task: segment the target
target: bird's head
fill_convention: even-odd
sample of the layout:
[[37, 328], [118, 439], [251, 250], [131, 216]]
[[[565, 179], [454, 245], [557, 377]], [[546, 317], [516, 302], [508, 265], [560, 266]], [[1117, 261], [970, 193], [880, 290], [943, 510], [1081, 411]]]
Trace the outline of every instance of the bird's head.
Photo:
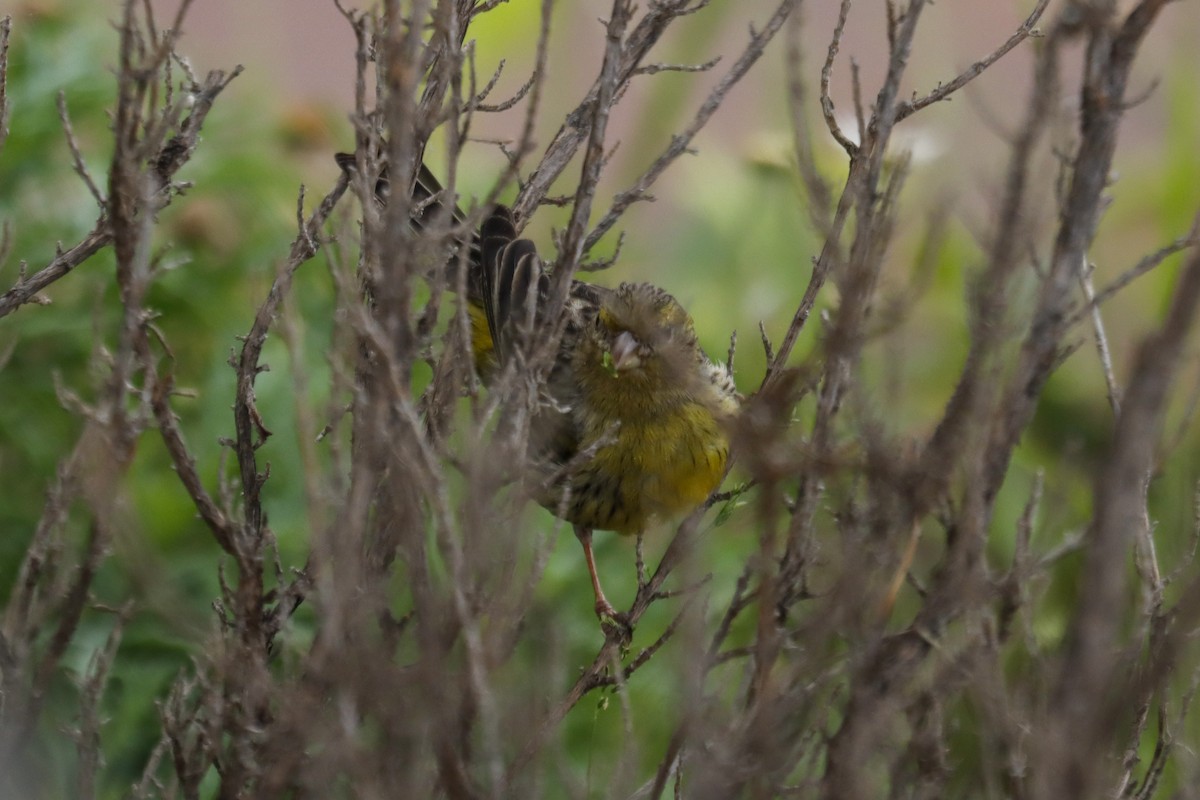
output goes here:
[[682, 382], [695, 373], [695, 365], [699, 350], [692, 319], [671, 295], [653, 285], [623, 283], [602, 302], [596, 317], [594, 339], [603, 368], [613, 379], [656, 387], [683, 389]]

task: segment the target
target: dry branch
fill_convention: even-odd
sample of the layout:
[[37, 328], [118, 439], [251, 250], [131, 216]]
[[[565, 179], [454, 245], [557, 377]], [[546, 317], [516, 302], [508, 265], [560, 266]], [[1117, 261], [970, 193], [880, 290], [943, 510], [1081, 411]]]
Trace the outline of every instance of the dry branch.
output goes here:
[[[924, 96], [900, 97], [932, 2], [883, 3], [888, 69], [877, 87], [848, 59], [857, 138], [835, 117], [831, 78], [856, 18], [843, 0], [821, 62], [806, 70], [799, 0], [780, 0], [676, 134], [650, 151], [649, 165], [592, 226], [591, 214], [612, 150], [614, 110], [634, 81], [713, 68], [672, 64], [655, 52], [681, 19], [706, 11], [706, 0], [613, 1], [599, 27], [604, 55], [594, 79], [541, 152], [536, 141], [563, 4], [541, 2], [533, 73], [509, 99], [493, 99], [503, 66], [475, 65], [471, 21], [502, 4], [475, 0], [388, 0], [370, 12], [337, 6], [355, 35], [355, 156], [315, 210], [298, 194], [295, 232], [234, 356], [233, 431], [220, 462], [202, 465], [187, 442], [214, 432], [188, 430], [174, 409], [176, 360], [149, 304], [162, 265], [149, 251], [156, 214], [181, 196], [173, 177], [196, 148], [201, 124], [236, 70], [197, 81], [175, 52], [188, 2], [164, 29], [146, 2], [126, 1], [121, 22], [113, 155], [104, 184], [90, 176], [60, 95], [68, 158], [102, 211], [91, 233], [0, 296], [3, 317], [111, 245], [119, 307], [94, 400], [63, 386], [62, 402], [84, 418], [84, 432], [58, 469], [0, 625], [0, 789], [40, 722], [85, 620], [98, 611], [95, 579], [124, 527], [122, 482], [146, 430], [156, 428], [200, 530], [211, 536], [219, 591], [211, 636], [159, 705], [160, 734], [132, 796], [234, 797], [323, 796], [334, 786], [359, 797], [549, 797], [592, 794], [601, 782], [610, 796], [867, 798], [987, 793], [1018, 797], [1155, 796], [1170, 779], [1191, 698], [1194, 628], [1200, 621], [1200, 582], [1190, 559], [1171, 564], [1150, 497], [1151, 481], [1185, 430], [1161, 445], [1163, 419], [1187, 359], [1200, 292], [1195, 226], [1096, 292], [1086, 260], [1106, 204], [1130, 66], [1164, 2], [1142, 0], [1122, 18], [1110, 2], [1065, 7], [1038, 42], [1031, 89], [967, 299], [967, 354], [942, 414], [909, 429], [872, 372], [877, 343], [904, 362], [904, 334], [938, 258], [946, 212], [936, 209], [911, 288], [880, 299], [914, 164], [890, 152], [895, 125], [947, 98], [1033, 37], [1048, 0], [1041, 0], [1003, 44]], [[787, 85], [797, 174], [820, 245], [816, 255], [795, 252], [795, 308], [777, 349], [761, 326], [768, 371], [729, 429], [743, 477], [679, 525], [649, 566], [639, 538], [631, 560], [637, 589], [619, 619], [582, 639], [542, 592], [559, 526], [533, 523], [524, 506], [609, 444], [603, 437], [535, 487], [520, 481], [560, 333], [557, 314], [481, 386], [472, 350], [471, 247], [480, 222], [515, 180], [517, 225], [525, 224], [572, 162], [579, 166], [553, 268], [553, 302], [562, 303], [585, 257], [690, 146], [787, 23]], [[1090, 316], [1117, 426], [1095, 485], [1087, 533], [1058, 525], [1059, 471], [1039, 469], [1026, 483], [1011, 464], [1073, 325]], [[301, 458], [310, 541], [299, 565], [275, 539], [272, 470], [280, 412], [257, 395], [266, 343], [282, 314], [305, 445]], [[1164, 324], [1140, 348], [1124, 394], [1118, 388], [1121, 351], [1098, 308], [1133, 280], [1188, 249]], [[122, 606], [118, 624], [79, 680], [78, 795], [105, 792], [101, 702], [125, 620], [135, 621], [141, 606]], [[325, 253], [331, 290], [328, 398], [321, 412], [308, 405], [303, 337], [316, 329], [291, 306], [299, 269]], [[1070, 87], [1061, 60], [1075, 39], [1087, 48], [1074, 144], [1066, 146], [1058, 223], [1049, 241], [1032, 209], [1053, 178], [1038, 168]], [[489, 191], [472, 202], [456, 194], [460, 158], [486, 140], [486, 113], [521, 114], [517, 139], [500, 144], [508, 162]], [[1037, 625], [1048, 591], [1083, 552], [1083, 572], [1062, 642]], [[704, 573], [705, 511], [717, 503], [742, 561]], [[581, 771], [573, 739], [592, 700], [619, 747], [589, 743], [596, 757]], [[832, 187], [809, 123], [821, 119], [848, 159], [843, 186]], [[411, 193], [432, 136], [444, 141], [443, 190]], [[0, 22], [0, 146], [7, 114], [8, 18]], [[1013, 530], [996, 530], [1002, 484], [1024, 503]], [[348, 188], [360, 199], [358, 233], [333, 212]], [[821, 326], [808, 353], [796, 349], [816, 309]], [[1046, 261], [1029, 289], [1029, 261]], [[1010, 536], [1013, 556], [994, 566]]]

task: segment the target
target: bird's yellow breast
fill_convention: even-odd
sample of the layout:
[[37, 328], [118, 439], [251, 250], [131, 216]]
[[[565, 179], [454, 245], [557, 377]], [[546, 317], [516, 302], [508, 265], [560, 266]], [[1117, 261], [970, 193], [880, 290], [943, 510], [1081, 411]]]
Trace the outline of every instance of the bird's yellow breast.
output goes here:
[[[597, 450], [595, 456], [568, 479], [569, 495], [565, 518], [572, 524], [630, 534], [638, 532], [656, 520], [666, 520], [695, 508], [705, 501], [722, 480], [728, 456], [728, 441], [711, 411], [698, 404], [688, 403], [646, 417], [624, 420], [616, 430], [615, 441]], [[605, 429], [591, 428], [589, 439], [593, 442], [612, 426], [606, 423]], [[560, 493], [544, 504], [553, 510], [563, 497]]]
[[[555, 397], [565, 405], [547, 411], [547, 418], [532, 421], [562, 433], [562, 415], [569, 417], [569, 452], [561, 452], [564, 442], [556, 438], [546, 440], [550, 450], [533, 456], [564, 460], [542, 464], [543, 476], [557, 472], [577, 453], [596, 447], [597, 442], [612, 439], [582, 463], [572, 465], [568, 474], [536, 497], [543, 506], [575, 526], [634, 534], [656, 521], [665, 521], [693, 510], [705, 501], [722, 481], [728, 458], [728, 439], [716, 414], [731, 412], [735, 404], [711, 386], [696, 380], [700, 389], [712, 392], [703, 400], [682, 394], [672, 382], [655, 375], [615, 376], [598, 359], [567, 351], [573, 397]], [[496, 352], [483, 307], [473, 303], [469, 306], [472, 344], [476, 369], [485, 382], [497, 366]]]

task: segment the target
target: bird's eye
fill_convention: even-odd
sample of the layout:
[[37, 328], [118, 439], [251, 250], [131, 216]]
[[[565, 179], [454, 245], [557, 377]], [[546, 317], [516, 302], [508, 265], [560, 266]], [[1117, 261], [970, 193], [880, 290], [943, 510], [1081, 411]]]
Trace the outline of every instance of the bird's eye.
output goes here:
[[600, 331], [606, 331], [611, 334], [620, 333], [621, 327], [611, 312], [602, 307], [596, 316], [596, 328]]

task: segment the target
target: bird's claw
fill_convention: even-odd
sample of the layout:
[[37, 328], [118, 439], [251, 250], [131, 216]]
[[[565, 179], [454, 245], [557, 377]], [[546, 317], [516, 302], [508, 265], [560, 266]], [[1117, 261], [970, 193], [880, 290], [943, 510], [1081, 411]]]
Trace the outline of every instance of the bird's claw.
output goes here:
[[603, 621], [605, 617], [610, 617], [615, 618], [618, 614], [615, 608], [603, 597], [597, 599], [595, 603], [594, 608], [597, 617]]
[[617, 611], [608, 601], [597, 601], [595, 605], [595, 612], [606, 635], [613, 636], [623, 643], [628, 643], [632, 636], [632, 626], [629, 621], [627, 614]]

